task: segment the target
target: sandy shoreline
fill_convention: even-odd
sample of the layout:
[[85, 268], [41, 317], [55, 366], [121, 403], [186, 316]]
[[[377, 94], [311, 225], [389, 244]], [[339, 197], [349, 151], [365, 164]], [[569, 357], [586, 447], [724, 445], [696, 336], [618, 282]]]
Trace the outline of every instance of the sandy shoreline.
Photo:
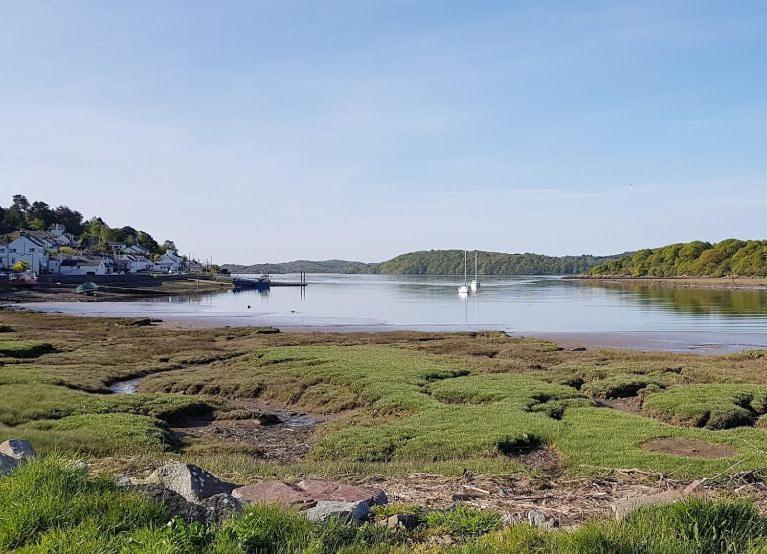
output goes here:
[[767, 290], [767, 278], [749, 278], [745, 277], [733, 278], [669, 278], [647, 277], [625, 277], [567, 276], [565, 280], [597, 285], [612, 284], [623, 284], [668, 287], [706, 288], [744, 290]]

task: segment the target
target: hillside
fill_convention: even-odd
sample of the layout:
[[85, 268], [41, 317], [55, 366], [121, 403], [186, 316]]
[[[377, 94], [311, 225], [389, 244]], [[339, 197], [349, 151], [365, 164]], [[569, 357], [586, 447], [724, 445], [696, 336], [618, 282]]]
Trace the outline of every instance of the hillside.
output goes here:
[[720, 277], [727, 276], [760, 277], [767, 276], [767, 240], [746, 240], [728, 239], [717, 243], [711, 243], [698, 241], [675, 244], [653, 249], [646, 249], [614, 259], [592, 268], [587, 272], [593, 276], [644, 277]]
[[[269, 264], [240, 265], [230, 264], [222, 266], [233, 273], [291, 273], [303, 270], [312, 273], [365, 273], [447, 275], [463, 273], [463, 250], [433, 250], [407, 253], [381, 263], [369, 263], [338, 260], [316, 261], [298, 261]], [[479, 274], [489, 275], [577, 274], [587, 271], [594, 266], [616, 257], [598, 257], [589, 255], [554, 257], [535, 254], [510, 254], [494, 252], [479, 252]], [[473, 254], [471, 252], [470, 269], [473, 273]]]
[[111, 252], [109, 242], [118, 242], [130, 245], [136, 244], [145, 248], [152, 254], [161, 254], [168, 250], [176, 250], [175, 242], [167, 240], [160, 244], [149, 233], [129, 226], [119, 227], [110, 227], [102, 218], [95, 216], [86, 220], [82, 213], [62, 204], [54, 208], [44, 201], [29, 201], [26, 196], [18, 194], [12, 196], [11, 203], [7, 208], [0, 205], [0, 237], [24, 230], [45, 231], [53, 225], [60, 225], [76, 240], [95, 251]]
[[[531, 275], [554, 274], [574, 274], [586, 271], [590, 268], [611, 258], [587, 255], [555, 257], [529, 253], [515, 254], [479, 251], [479, 273], [485, 275]], [[434, 250], [403, 254], [378, 265], [379, 273], [402, 274], [463, 274], [464, 252], [460, 250]], [[473, 272], [473, 253], [470, 253], [470, 272]]]
[[303, 271], [310, 273], [342, 273], [346, 274], [369, 273], [375, 273], [377, 264], [369, 264], [362, 262], [339, 260], [312, 261], [308, 260], [297, 260], [288, 262], [270, 263], [246, 265], [234, 264], [226, 264], [222, 267], [231, 273], [256, 274], [272, 273], [270, 274], [296, 273]]

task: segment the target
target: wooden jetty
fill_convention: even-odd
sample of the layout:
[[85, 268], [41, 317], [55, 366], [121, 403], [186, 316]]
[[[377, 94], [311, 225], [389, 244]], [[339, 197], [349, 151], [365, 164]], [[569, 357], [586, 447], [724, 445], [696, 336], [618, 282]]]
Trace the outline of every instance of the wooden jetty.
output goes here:
[[274, 287], [307, 287], [306, 274], [303, 270], [300, 274], [300, 282], [272, 281], [269, 275], [263, 275], [255, 279], [239, 278], [233, 278], [232, 283], [236, 289], [248, 289], [265, 290]]

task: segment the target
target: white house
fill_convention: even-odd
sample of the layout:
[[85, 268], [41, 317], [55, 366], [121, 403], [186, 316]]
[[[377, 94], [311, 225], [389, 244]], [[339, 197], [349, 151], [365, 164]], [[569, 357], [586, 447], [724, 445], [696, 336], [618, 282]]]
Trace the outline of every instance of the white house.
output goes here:
[[104, 275], [112, 273], [113, 267], [113, 262], [109, 259], [96, 256], [81, 256], [81, 257], [69, 259], [64, 259], [60, 261], [59, 271], [61, 275]]
[[176, 273], [181, 272], [184, 268], [185, 264], [185, 260], [183, 257], [172, 251], [167, 251], [159, 260], [154, 263], [154, 270], [165, 273], [171, 272]]
[[58, 246], [77, 247], [79, 246], [79, 242], [75, 239], [74, 235], [67, 232], [65, 226], [60, 224], [54, 224], [48, 229], [48, 233]]
[[153, 268], [154, 264], [144, 256], [136, 255], [119, 255], [117, 258], [117, 263], [122, 269], [128, 273], [135, 273], [149, 271]]
[[20, 261], [24, 262], [29, 266], [29, 270], [36, 273], [47, 270], [49, 255], [48, 255], [46, 243], [41, 240], [27, 234], [23, 233], [8, 244], [4, 267], [10, 268], [16, 263]]
[[122, 254], [132, 255], [149, 256], [150, 252], [149, 250], [137, 244], [126, 246], [122, 249]]

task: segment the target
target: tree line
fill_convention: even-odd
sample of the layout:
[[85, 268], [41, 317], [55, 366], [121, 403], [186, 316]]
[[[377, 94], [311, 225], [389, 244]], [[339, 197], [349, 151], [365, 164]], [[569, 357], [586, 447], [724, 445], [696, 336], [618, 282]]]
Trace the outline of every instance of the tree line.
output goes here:
[[[463, 250], [433, 250], [407, 253], [381, 263], [368, 263], [338, 260], [314, 261], [298, 261], [267, 264], [241, 265], [224, 265], [231, 273], [291, 273], [303, 270], [312, 273], [343, 273], [441, 275], [458, 275], [463, 273], [464, 255]], [[478, 256], [478, 272], [483, 275], [570, 275], [586, 272], [592, 267], [612, 258], [587, 255], [555, 257], [529, 253], [515, 254], [479, 251]], [[474, 262], [472, 250], [469, 261], [469, 273], [473, 272]]]
[[[556, 257], [530, 253], [506, 253], [478, 251], [478, 273], [484, 275], [569, 275], [582, 273], [612, 257], [603, 257], [588, 255]], [[431, 250], [404, 254], [377, 265], [378, 273], [397, 274], [448, 275], [462, 274], [464, 269], [464, 250]], [[474, 263], [474, 252], [469, 252], [469, 273], [473, 273]]]
[[597, 276], [648, 277], [714, 277], [737, 276], [752, 277], [767, 276], [767, 240], [748, 240], [729, 239], [716, 243], [697, 241], [675, 244], [653, 249], [645, 249], [608, 261], [589, 270], [589, 274]]
[[11, 205], [7, 207], [0, 206], [0, 236], [23, 230], [47, 230], [56, 223], [64, 226], [65, 230], [81, 242], [81, 245], [95, 251], [111, 252], [108, 242], [116, 242], [140, 246], [147, 249], [152, 255], [161, 254], [169, 250], [175, 251], [176, 247], [173, 241], [167, 240], [160, 244], [148, 233], [129, 226], [111, 228], [101, 217], [93, 217], [86, 220], [80, 212], [64, 205], [53, 207], [42, 201], [31, 202], [22, 194], [13, 195]]

